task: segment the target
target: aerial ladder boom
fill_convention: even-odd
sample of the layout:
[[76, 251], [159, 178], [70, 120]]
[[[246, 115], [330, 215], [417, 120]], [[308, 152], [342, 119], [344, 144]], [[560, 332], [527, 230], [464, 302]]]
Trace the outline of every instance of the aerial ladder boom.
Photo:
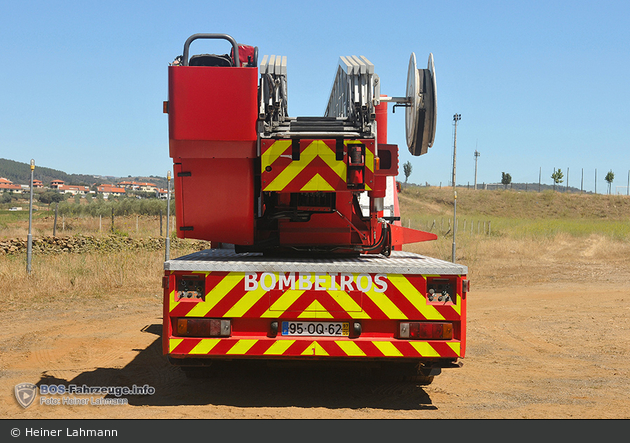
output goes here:
[[[239, 252], [375, 254], [388, 254], [405, 243], [435, 239], [435, 235], [404, 228], [397, 222], [401, 214], [385, 215], [383, 200], [387, 193], [387, 181], [398, 176], [398, 147], [387, 143], [387, 103], [405, 107], [409, 149], [414, 156], [424, 153], [434, 140], [435, 83], [432, 55], [429, 59], [430, 69], [418, 70], [412, 53], [405, 97], [394, 98], [381, 95], [379, 78], [372, 63], [365, 56], [341, 56], [324, 116], [290, 117], [288, 111], [287, 56], [265, 55], [258, 66], [257, 48], [237, 43], [232, 37], [221, 34], [197, 34], [186, 40], [183, 57], [169, 68], [169, 118], [170, 152], [175, 164], [178, 237], [208, 240], [217, 245], [232, 244]], [[230, 55], [205, 54], [189, 56], [189, 46], [196, 39], [226, 39], [232, 47]], [[361, 209], [361, 195], [367, 195], [369, 203], [367, 212]]]

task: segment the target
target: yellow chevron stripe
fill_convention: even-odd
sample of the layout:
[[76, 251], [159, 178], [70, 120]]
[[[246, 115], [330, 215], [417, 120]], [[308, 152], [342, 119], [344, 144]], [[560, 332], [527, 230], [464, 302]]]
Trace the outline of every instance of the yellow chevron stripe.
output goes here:
[[447, 342], [447, 343], [456, 354], [456, 355], [461, 356], [461, 343], [459, 342]]
[[237, 303], [224, 314], [224, 317], [242, 317], [248, 310], [252, 308], [254, 304], [258, 302], [258, 301], [268, 292], [259, 286], [259, 288], [253, 291], [248, 291], [241, 297]]
[[185, 315], [189, 317], [203, 317], [217, 304], [240, 282], [244, 279], [245, 274], [242, 272], [231, 272], [224, 278], [207, 294], [204, 302], [198, 303]]
[[273, 181], [264, 188], [264, 191], [281, 191], [318, 155], [317, 143], [311, 143], [300, 155], [300, 160], [295, 160], [288, 164]]
[[264, 172], [266, 167], [272, 165], [282, 153], [286, 151], [292, 144], [292, 140], [277, 140], [270, 146], [267, 149], [261, 156], [261, 172]]
[[266, 355], [283, 355], [286, 351], [296, 340], [278, 340], [273, 343], [264, 353]]
[[216, 346], [220, 341], [220, 339], [202, 339], [190, 352], [190, 354], [203, 355], [208, 354], [214, 346]]
[[318, 151], [319, 156], [328, 166], [332, 170], [346, 183], [347, 177], [347, 166], [344, 161], [340, 161], [336, 159], [336, 152], [334, 151], [323, 142], [321, 142], [320, 148]]
[[171, 338], [170, 340], [169, 338], [169, 352], [172, 353], [175, 348], [184, 340], [182, 339], [175, 339]]
[[352, 319], [370, 319], [370, 317], [362, 308], [362, 307], [353, 300], [348, 293], [340, 290], [340, 283], [335, 283], [337, 290], [327, 291], [328, 293], [342, 308]]
[[328, 356], [329, 354], [315, 341], [314, 341], [303, 351], [301, 355], [318, 356]]
[[373, 289], [365, 293], [374, 303], [378, 308], [382, 310], [385, 315], [390, 319], [407, 319], [408, 317], [401, 311], [399, 307], [392, 302], [384, 293], [375, 292]]
[[279, 299], [274, 302], [266, 312], [261, 315], [262, 318], [277, 317], [281, 315], [306, 291], [303, 290], [288, 290], [282, 294]]
[[298, 315], [298, 318], [314, 318], [318, 319], [327, 318], [334, 318], [317, 300], [314, 300], [303, 312]]
[[372, 172], [374, 172], [374, 154], [366, 145], [366, 167]]
[[430, 344], [426, 342], [422, 342], [410, 341], [411, 345], [418, 351], [421, 356], [426, 357], [437, 357], [441, 356], [437, 352]]
[[321, 175], [317, 173], [301, 188], [301, 191], [333, 191], [336, 189], [328, 183]]
[[399, 274], [395, 275], [388, 275], [388, 279], [407, 299], [415, 308], [419, 310], [426, 319], [433, 320], [444, 320], [444, 317], [439, 313], [435, 307], [426, 303], [426, 298], [411, 284], [407, 278]]
[[455, 312], [459, 315], [461, 315], [461, 297], [458, 293], [457, 295], [456, 293], [455, 304], [451, 305], [451, 306]]
[[181, 302], [176, 301], [175, 299], [176, 295], [176, 291], [174, 290], [170, 292], [169, 297], [169, 312], [170, 312]]
[[383, 341], [374, 341], [373, 344], [382, 352], [384, 356], [391, 357], [398, 357], [403, 355], [391, 342]]
[[366, 356], [366, 354], [361, 350], [357, 344], [352, 341], [334, 341], [348, 356]]
[[[338, 290], [334, 290], [326, 292], [339, 304], [344, 311], [352, 316], [352, 318], [363, 318], [370, 319], [369, 315], [362, 310], [361, 306], [352, 299], [349, 294], [344, 291]], [[339, 283], [335, 285], [339, 288]]]
[[229, 350], [225, 354], [232, 354], [241, 355], [246, 353], [258, 340], [254, 339], [241, 339]]

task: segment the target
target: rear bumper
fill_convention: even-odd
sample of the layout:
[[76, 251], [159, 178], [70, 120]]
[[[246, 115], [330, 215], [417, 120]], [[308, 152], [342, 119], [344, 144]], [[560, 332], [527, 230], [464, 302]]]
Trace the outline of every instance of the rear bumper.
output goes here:
[[226, 359], [245, 358], [278, 360], [287, 359], [302, 359], [306, 360], [319, 359], [374, 361], [385, 360], [400, 361], [404, 360], [453, 361], [462, 357], [460, 340], [438, 341], [425, 341], [390, 339], [387, 340], [361, 337], [352, 339], [344, 338], [301, 337], [297, 338], [242, 337], [236, 338], [183, 338], [169, 337], [164, 345], [164, 353], [175, 359]]

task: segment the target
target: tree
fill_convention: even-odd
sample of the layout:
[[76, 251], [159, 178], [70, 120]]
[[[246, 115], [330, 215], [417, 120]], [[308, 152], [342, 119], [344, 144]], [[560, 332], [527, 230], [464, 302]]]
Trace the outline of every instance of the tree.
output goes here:
[[2, 197], [0, 199], [0, 203], [8, 203], [12, 202], [13, 198], [12, 193], [7, 192], [3, 192], [2, 195]]
[[48, 191], [41, 193], [38, 198], [39, 202], [46, 204], [50, 207], [50, 204], [54, 202], [60, 202], [65, 200], [65, 195], [54, 191]]
[[608, 193], [610, 196], [611, 192], [611, 187], [612, 183], [614, 180], [614, 174], [612, 170], [610, 170], [605, 177], [605, 179], [608, 184]]
[[505, 187], [507, 190], [507, 187], [511, 182], [512, 179], [510, 174], [508, 173], [502, 172], [502, 178], [501, 182]]
[[563, 174], [560, 168], [556, 170], [554, 167], [554, 171], [551, 177], [554, 183], [554, 187], [553, 188], [555, 192], [555, 188], [556, 184], [564, 182], [563, 181]]
[[405, 183], [407, 183], [408, 179], [411, 174], [412, 170], [412, 166], [410, 162], [408, 160], [407, 162], [403, 164], [403, 169], [405, 177]]

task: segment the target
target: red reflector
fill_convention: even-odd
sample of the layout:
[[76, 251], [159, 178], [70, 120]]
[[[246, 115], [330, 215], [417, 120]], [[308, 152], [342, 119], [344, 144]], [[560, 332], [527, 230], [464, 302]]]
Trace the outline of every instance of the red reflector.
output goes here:
[[215, 336], [229, 336], [231, 332], [230, 320], [199, 318], [177, 318], [177, 335], [184, 336], [206, 337]]
[[[415, 339], [421, 339], [425, 340], [432, 339], [453, 339], [453, 329], [451, 323], [423, 322], [411, 322], [403, 325], [408, 325], [408, 338]], [[401, 336], [405, 337], [404, 328], [401, 328]]]

